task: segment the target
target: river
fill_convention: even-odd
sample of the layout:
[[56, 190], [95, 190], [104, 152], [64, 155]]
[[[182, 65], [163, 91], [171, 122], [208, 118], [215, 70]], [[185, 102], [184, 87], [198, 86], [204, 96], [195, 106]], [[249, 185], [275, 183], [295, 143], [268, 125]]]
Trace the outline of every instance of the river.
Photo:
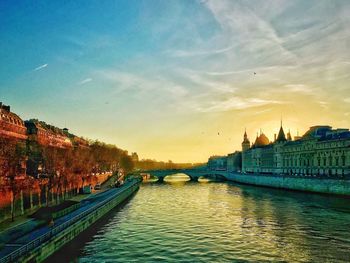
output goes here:
[[287, 191], [222, 182], [185, 182], [183, 176], [174, 176], [163, 184], [145, 183], [136, 194], [121, 208], [113, 213], [91, 232], [67, 246], [55, 256], [57, 261], [94, 262], [257, 262], [269, 261], [280, 262], [350, 262], [350, 199]]

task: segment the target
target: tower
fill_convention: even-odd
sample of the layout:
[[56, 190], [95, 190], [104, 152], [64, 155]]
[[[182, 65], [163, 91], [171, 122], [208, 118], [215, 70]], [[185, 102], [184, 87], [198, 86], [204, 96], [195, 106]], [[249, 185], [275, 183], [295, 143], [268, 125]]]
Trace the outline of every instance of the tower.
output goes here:
[[280, 128], [276, 141], [273, 146], [274, 150], [274, 155], [273, 159], [274, 165], [274, 173], [277, 174], [283, 173], [283, 160], [281, 150], [282, 152], [282, 148], [287, 141], [283, 128], [282, 123], [282, 119]]
[[250, 149], [250, 142], [247, 135], [246, 131], [245, 129], [244, 137], [243, 141], [241, 145], [242, 145], [242, 172], [246, 172], [246, 168], [247, 164], [246, 155], [247, 154], [246, 151]]
[[247, 136], [246, 130], [245, 129], [244, 137], [243, 141], [241, 145], [242, 145], [242, 150], [243, 152], [249, 149], [250, 147], [250, 142]]

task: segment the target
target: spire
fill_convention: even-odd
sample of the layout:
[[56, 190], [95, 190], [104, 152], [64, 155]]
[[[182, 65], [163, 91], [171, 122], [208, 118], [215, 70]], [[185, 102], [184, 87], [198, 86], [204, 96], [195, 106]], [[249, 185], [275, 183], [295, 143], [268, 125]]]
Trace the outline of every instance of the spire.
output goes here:
[[246, 130], [246, 128], [244, 134], [244, 139], [242, 143], [242, 151], [245, 151], [249, 149], [250, 147], [250, 142], [247, 135]]
[[279, 132], [277, 138], [277, 142], [282, 142], [286, 141], [286, 137], [283, 129], [282, 122], [282, 117], [281, 120], [281, 124]]
[[243, 143], [250, 143], [250, 142], [247, 135], [246, 130], [245, 128], [244, 137]]
[[292, 140], [292, 138], [290, 130], [290, 128], [287, 134], [287, 140], [290, 141]]

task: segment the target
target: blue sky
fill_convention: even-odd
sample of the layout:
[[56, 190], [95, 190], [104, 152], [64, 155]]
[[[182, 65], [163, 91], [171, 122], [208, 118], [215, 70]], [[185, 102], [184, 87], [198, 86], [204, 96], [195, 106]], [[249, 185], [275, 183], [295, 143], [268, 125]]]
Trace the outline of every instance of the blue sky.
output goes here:
[[260, 127], [271, 138], [279, 127], [279, 121], [282, 115], [286, 129], [290, 128], [293, 133], [305, 131], [309, 126], [317, 124], [328, 124], [338, 127], [349, 127], [350, 105], [350, 20], [350, 1], [189, 1], [140, 1], [16, 1], [0, 1], [0, 101], [11, 105], [13, 110], [25, 119], [35, 117], [61, 127], [66, 126], [74, 133], [94, 139], [99, 139], [139, 153], [143, 157], [180, 161], [204, 161], [210, 154], [224, 154], [240, 148], [241, 137], [245, 126], [252, 140]]

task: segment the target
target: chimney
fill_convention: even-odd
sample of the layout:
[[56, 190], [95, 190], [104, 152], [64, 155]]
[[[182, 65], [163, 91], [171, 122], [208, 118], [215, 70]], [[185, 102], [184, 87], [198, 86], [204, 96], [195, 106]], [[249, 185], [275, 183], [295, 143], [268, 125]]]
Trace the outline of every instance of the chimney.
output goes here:
[[5, 111], [10, 112], [10, 106], [6, 105], [2, 105], [2, 107]]
[[276, 132], [274, 135], [274, 141], [276, 141], [277, 137]]

